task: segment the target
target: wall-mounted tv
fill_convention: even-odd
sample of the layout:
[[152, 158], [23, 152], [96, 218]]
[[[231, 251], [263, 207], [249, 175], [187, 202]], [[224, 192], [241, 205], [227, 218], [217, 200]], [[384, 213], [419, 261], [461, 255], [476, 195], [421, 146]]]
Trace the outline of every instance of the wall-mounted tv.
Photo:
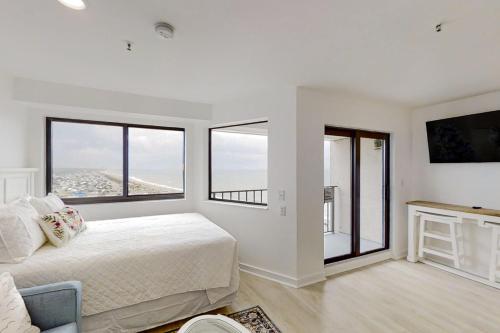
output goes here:
[[476, 114], [433, 121], [426, 122], [429, 153], [431, 163], [455, 163], [478, 162], [500, 162], [500, 110]]

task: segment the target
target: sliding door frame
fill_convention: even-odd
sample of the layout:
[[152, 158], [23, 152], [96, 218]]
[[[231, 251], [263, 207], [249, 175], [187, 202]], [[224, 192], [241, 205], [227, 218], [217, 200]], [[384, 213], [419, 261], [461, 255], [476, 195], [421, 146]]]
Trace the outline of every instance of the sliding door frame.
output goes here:
[[[324, 135], [329, 135], [349, 137], [351, 140], [351, 252], [347, 254], [331, 258], [324, 258], [324, 265], [344, 260], [386, 250], [390, 248], [390, 134], [381, 132], [351, 129], [338, 127], [326, 126]], [[361, 181], [360, 177], [361, 171], [361, 138], [379, 139], [385, 141], [383, 146], [384, 152], [383, 189], [384, 193], [383, 208], [383, 243], [383, 247], [365, 252], [361, 252], [360, 248], [361, 232], [361, 219], [360, 215], [361, 205], [360, 195]]]

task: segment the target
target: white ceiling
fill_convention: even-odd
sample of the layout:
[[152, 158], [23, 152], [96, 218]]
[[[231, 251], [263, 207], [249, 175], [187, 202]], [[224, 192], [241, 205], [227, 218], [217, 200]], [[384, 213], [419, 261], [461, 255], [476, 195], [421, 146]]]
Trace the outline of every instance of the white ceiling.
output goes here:
[[[338, 90], [411, 106], [424, 105], [500, 89], [500, 0], [470, 0], [222, 0], [86, 0], [88, 7], [85, 11], [75, 11], [65, 8], [55, 0], [0, 0], [0, 69], [17, 76], [126, 92], [204, 102], [213, 102], [275, 86], [298, 85]], [[153, 31], [153, 23], [163, 19], [176, 27], [175, 40], [160, 40]], [[134, 51], [127, 54], [123, 40], [133, 40]], [[445, 21], [442, 33], [435, 33], [434, 26], [441, 21]]]

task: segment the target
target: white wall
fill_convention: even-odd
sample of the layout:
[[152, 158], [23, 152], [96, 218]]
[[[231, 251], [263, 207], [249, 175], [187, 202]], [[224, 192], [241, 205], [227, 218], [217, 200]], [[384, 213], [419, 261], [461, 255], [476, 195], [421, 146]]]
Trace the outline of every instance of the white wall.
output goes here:
[[82, 110], [64, 110], [44, 109], [27, 107], [29, 132], [28, 139], [29, 165], [40, 170], [36, 184], [36, 190], [39, 195], [44, 193], [45, 185], [45, 117], [63, 117], [77, 119], [82, 119], [150, 125], [180, 127], [185, 128], [186, 132], [186, 194], [185, 199], [173, 200], [147, 201], [75, 205], [87, 220], [107, 219], [173, 213], [192, 212], [194, 208], [195, 193], [196, 189], [192, 178], [194, 167], [202, 158], [194, 154], [195, 148], [192, 138], [195, 124], [188, 122], [173, 121], [163, 117], [156, 117], [118, 112]]
[[13, 87], [13, 79], [7, 75], [0, 73], [0, 167], [8, 168], [9, 167], [28, 167], [27, 162], [27, 155], [26, 146], [27, 142], [26, 135], [27, 131], [26, 122], [26, 114], [24, 108], [18, 105], [12, 101]]
[[125, 93], [49, 82], [39, 81], [21, 78], [15, 78], [13, 82], [13, 98], [18, 101], [35, 104], [56, 105], [67, 107], [71, 107], [124, 112], [129, 113], [137, 113], [145, 115], [153, 115], [165, 117], [175, 117], [187, 120], [191, 119], [198, 120], [211, 120], [211, 105], [203, 103], [199, 103]]
[[395, 256], [400, 256], [405, 253], [407, 242], [406, 202], [409, 197], [410, 173], [410, 112], [402, 108], [388, 104], [344, 95], [303, 88], [299, 88], [297, 95], [298, 112], [297, 117], [297, 182], [298, 222], [297, 230], [298, 238], [298, 258], [299, 278], [306, 278], [319, 275], [323, 270], [323, 234], [322, 230], [323, 198], [323, 149], [324, 129], [325, 125], [387, 132], [391, 134], [391, 232], [392, 243], [391, 247]]
[[[211, 118], [211, 107], [207, 109], [207, 105], [195, 103], [153, 98], [119, 93], [109, 92], [93, 89], [61, 85], [21, 79], [15, 79], [5, 76], [0, 82], [0, 117], [1, 121], [0, 126], [0, 151], [1, 155], [0, 166], [11, 167], [34, 167], [40, 170], [36, 183], [37, 194], [43, 194], [45, 186], [45, 117], [59, 117], [153, 125], [182, 127], [186, 129], [186, 198], [181, 200], [173, 200], [77, 205], [87, 220], [127, 217], [186, 212], [194, 211], [196, 184], [195, 166], [201, 163], [202, 157], [195, 154], [194, 130], [199, 124], [206, 123], [205, 118]], [[156, 114], [162, 104], [165, 108], [164, 116]], [[179, 117], [179, 110], [184, 110], [188, 116], [184, 119]], [[134, 112], [115, 111], [123, 109]], [[124, 105], [128, 102], [131, 102], [126, 109]], [[129, 108], [137, 105], [137, 109]], [[71, 100], [71, 105], [66, 104]], [[56, 89], [60, 89], [59, 95]]]
[[[398, 256], [406, 249], [406, 201], [408, 197], [407, 181], [409, 177], [410, 158], [409, 113], [398, 107], [353, 97], [301, 88], [288, 87], [219, 103], [207, 109], [207, 104], [188, 103], [181, 105], [187, 116], [183, 119], [172, 105], [179, 105], [180, 101], [170, 102], [156, 99], [140, 104], [140, 97], [91, 89], [40, 83], [29, 80], [18, 80], [13, 90], [13, 78], [1, 77], [0, 92], [1, 166], [18, 167], [37, 167], [41, 170], [38, 185], [39, 194], [43, 191], [44, 157], [44, 116], [51, 116], [185, 127], [187, 136], [187, 195], [185, 200], [120, 203], [79, 206], [87, 219], [98, 219], [180, 212], [197, 210], [204, 214], [236, 237], [240, 244], [240, 259], [245, 268], [294, 284], [324, 276], [323, 257], [323, 138], [325, 125], [349, 127], [390, 132], [392, 136], [392, 247]], [[267, 209], [212, 202], [208, 202], [208, 126], [263, 119], [269, 120], [269, 152], [268, 169], [269, 205]], [[286, 202], [278, 201], [278, 190], [286, 190]], [[287, 216], [280, 216], [280, 206], [287, 206]], [[165, 116], [161, 116], [161, 105], [165, 106]], [[58, 89], [68, 94], [57, 93]], [[13, 95], [18, 103], [12, 102]], [[127, 101], [132, 101], [126, 109]]]
[[[296, 173], [295, 169], [296, 159], [296, 122], [295, 118], [296, 108], [296, 93], [295, 88], [287, 88], [220, 103], [216, 103], [213, 107], [213, 125], [264, 119], [269, 120], [268, 163], [268, 190], [269, 204], [267, 209], [212, 202], [208, 201], [208, 186], [207, 182], [208, 174], [207, 156], [208, 146], [208, 130], [204, 128], [200, 140], [205, 162], [199, 170], [203, 185], [203, 190], [200, 194], [199, 210], [238, 239], [240, 246], [240, 259], [244, 267], [254, 269], [260, 273], [271, 271], [268, 276], [277, 275], [279, 279], [292, 281], [296, 275], [296, 186]], [[278, 190], [286, 190], [286, 203], [278, 201]], [[283, 204], [287, 206], [287, 216], [280, 216], [280, 208]]]
[[471, 206], [479, 206], [500, 209], [500, 196], [497, 188], [500, 183], [500, 163], [466, 163], [444, 164], [430, 164], [429, 158], [425, 123], [428, 121], [500, 109], [500, 91], [483, 95], [413, 110], [412, 115], [413, 149], [413, 198]]
[[[412, 111], [412, 176], [412, 199], [433, 201], [470, 206], [481, 206], [500, 210], [500, 197], [499, 193], [500, 175], [500, 163], [462, 163], [430, 164], [429, 159], [425, 122], [429, 121], [470, 114], [496, 110], [500, 110], [500, 91], [417, 109]], [[462, 268], [467, 271], [485, 276], [487, 272], [490, 247], [489, 231], [474, 226], [465, 226], [465, 239], [464, 246], [466, 263]], [[447, 264], [450, 262], [441, 262]]]

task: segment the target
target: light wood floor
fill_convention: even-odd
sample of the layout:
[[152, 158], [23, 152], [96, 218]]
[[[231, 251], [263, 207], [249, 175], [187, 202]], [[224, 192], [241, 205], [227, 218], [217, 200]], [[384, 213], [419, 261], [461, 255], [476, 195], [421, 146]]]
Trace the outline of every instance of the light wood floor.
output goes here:
[[[220, 313], [230, 313], [259, 304], [280, 329], [283, 333], [358, 332], [380, 333], [401, 332], [430, 333], [439, 332], [453, 332], [462, 333], [483, 332], [500, 333], [500, 290], [477, 283], [422, 264], [415, 264], [404, 261], [388, 261], [355, 271], [332, 277], [325, 282], [299, 289], [289, 288], [273, 282], [244, 273], [241, 274], [240, 292], [236, 301], [232, 306], [216, 311]], [[177, 327], [183, 323], [175, 323], [149, 332], [161, 333]]]

